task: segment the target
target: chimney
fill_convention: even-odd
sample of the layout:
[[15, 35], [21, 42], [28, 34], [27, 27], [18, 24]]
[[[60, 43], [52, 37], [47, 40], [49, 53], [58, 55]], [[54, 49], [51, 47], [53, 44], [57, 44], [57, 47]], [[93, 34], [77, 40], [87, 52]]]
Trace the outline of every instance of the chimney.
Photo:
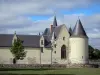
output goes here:
[[52, 33], [53, 27], [53, 25], [52, 24], [50, 29]]

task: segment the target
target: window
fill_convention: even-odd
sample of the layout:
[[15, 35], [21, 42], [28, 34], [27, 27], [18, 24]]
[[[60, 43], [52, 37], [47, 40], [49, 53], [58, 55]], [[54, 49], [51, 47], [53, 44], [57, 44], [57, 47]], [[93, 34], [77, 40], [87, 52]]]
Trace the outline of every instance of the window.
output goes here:
[[43, 40], [41, 40], [41, 45], [43, 45]]
[[56, 49], [56, 44], [54, 46]]
[[53, 52], [56, 54], [56, 51]]
[[63, 40], [65, 40], [65, 37], [63, 37]]
[[64, 44], [61, 48], [61, 59], [66, 59], [66, 46]]
[[41, 47], [41, 51], [43, 54], [43, 47]]
[[82, 58], [83, 60], [83, 55]]

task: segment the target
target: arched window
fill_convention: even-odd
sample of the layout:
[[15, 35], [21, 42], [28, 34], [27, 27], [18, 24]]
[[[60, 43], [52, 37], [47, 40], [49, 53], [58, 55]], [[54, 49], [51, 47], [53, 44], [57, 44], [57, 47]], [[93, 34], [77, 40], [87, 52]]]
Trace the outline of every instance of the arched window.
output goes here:
[[66, 46], [64, 44], [61, 48], [61, 59], [66, 59]]

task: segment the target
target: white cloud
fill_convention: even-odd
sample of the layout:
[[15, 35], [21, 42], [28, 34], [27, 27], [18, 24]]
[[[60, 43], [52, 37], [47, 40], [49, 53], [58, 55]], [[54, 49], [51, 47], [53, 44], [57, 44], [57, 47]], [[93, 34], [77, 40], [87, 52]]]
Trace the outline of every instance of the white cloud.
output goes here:
[[[50, 15], [54, 14], [54, 11], [59, 11], [60, 9], [60, 11], [64, 9], [69, 10], [74, 9], [72, 8], [82, 7], [90, 5], [93, 2], [90, 0], [41, 0], [43, 1], [39, 0], [0, 0], [0, 28], [7, 28], [5, 29], [10, 28], [8, 29], [15, 28], [20, 28], [30, 26], [34, 24], [37, 25], [44, 23], [43, 21], [40, 21], [41, 23], [36, 23], [31, 21], [31, 19], [29, 19], [28, 15]], [[65, 20], [64, 18], [60, 19], [59, 19], [58, 23], [59, 22], [60, 25], [62, 22], [68, 24], [66, 25], [70, 24], [68, 23], [69, 21], [72, 26], [74, 22], [74, 25], [77, 17], [77, 14], [73, 14], [71, 15], [65, 15]], [[78, 14], [79, 16], [81, 16], [79, 15], [84, 16], [84, 14]], [[48, 23], [47, 21], [46, 25]], [[73, 15], [73, 19], [72, 17]], [[50, 22], [49, 23], [50, 25]]]
[[91, 38], [100, 38], [100, 33], [90, 33], [87, 35]]
[[95, 28], [93, 29], [95, 32], [99, 32], [99, 29]]
[[[21, 31], [25, 33], [26, 32], [27, 34], [28, 31], [32, 33], [32, 32], [36, 32], [37, 30], [37, 32], [42, 31], [46, 28], [50, 27], [50, 26], [53, 22], [53, 16], [45, 20], [42, 20], [32, 21], [31, 18], [27, 17], [22, 17], [24, 16], [12, 19], [5, 20], [5, 22], [2, 21], [1, 24], [1, 26], [1, 27], [6, 29], [10, 32], [8, 33], [13, 32], [10, 30], [13, 30], [20, 31], [21, 33]], [[57, 16], [57, 21], [59, 25], [64, 24], [62, 23], [66, 24], [67, 28], [71, 25], [72, 29], [74, 27], [78, 18], [79, 15], [80, 17], [80, 18], [84, 27], [85, 28], [87, 33], [92, 33], [93, 31], [93, 33], [98, 31], [99, 34], [99, 28], [100, 28], [99, 24], [100, 18], [99, 20], [100, 16], [98, 13], [98, 15], [96, 14], [90, 16], [86, 16], [86, 15], [81, 13], [79, 14], [74, 14], [64, 15], [64, 17], [62, 16]], [[2, 26], [2, 25], [6, 25], [4, 26]], [[91, 35], [94, 36], [94, 35], [95, 34]], [[91, 17], [91, 21], [90, 19]], [[12, 28], [13, 26], [13, 29]]]
[[9, 17], [9, 18], [13, 16], [28, 15], [50, 15], [54, 14], [54, 11], [59, 11], [60, 9], [60, 11], [64, 9], [66, 10], [70, 10], [74, 8], [84, 7], [89, 6], [92, 2], [89, 0], [0, 0], [0, 19], [5, 19]]

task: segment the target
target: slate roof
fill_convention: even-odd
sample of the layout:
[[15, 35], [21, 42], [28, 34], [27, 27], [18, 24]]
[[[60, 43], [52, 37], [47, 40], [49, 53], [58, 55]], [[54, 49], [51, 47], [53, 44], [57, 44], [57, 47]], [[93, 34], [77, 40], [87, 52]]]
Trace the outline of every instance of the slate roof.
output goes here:
[[34, 48], [40, 47], [40, 37], [42, 36], [36, 35], [18, 35], [19, 38], [24, 41], [23, 46], [28, 47], [36, 47]]
[[84, 37], [88, 38], [86, 33], [84, 29], [80, 20], [80, 18], [76, 23], [76, 24], [73, 30], [71, 37]]
[[72, 30], [70, 26], [69, 31], [70, 37], [72, 34]]
[[51, 40], [53, 32], [54, 32], [55, 35], [54, 36], [55, 40], [57, 38], [63, 25], [61, 25], [56, 27], [55, 27], [54, 31], [50, 33], [49, 31], [49, 33], [47, 32], [51, 29], [50, 28], [46, 28], [43, 34], [43, 36], [45, 40], [45, 47], [51, 47]]
[[55, 33], [55, 35], [57, 38], [63, 25], [59, 25], [61, 26], [57, 26], [54, 31]]
[[45, 47], [48, 47], [46, 48], [51, 47], [51, 41], [50, 43], [51, 38], [51, 35], [50, 28], [46, 28], [44, 31], [43, 35], [44, 39]]
[[[23, 44], [23, 46], [28, 47], [36, 47], [34, 48], [40, 47], [39, 40], [40, 42], [40, 36], [38, 35], [17, 35], [17, 37], [24, 41]], [[0, 34], [0, 47], [8, 47], [12, 46], [12, 44], [13, 34]]]
[[8, 47], [12, 45], [12, 43], [13, 35], [4, 34], [0, 34], [0, 47]]
[[[23, 44], [24, 47], [28, 47], [39, 48], [40, 46], [40, 41], [41, 35], [17, 35], [17, 37], [23, 41], [24, 41]], [[12, 45], [12, 40], [14, 35], [12, 34], [0, 34], [0, 47], [11, 47]], [[45, 35], [43, 35], [45, 42], [44, 40], [45, 44], [44, 46], [47, 48], [50, 48], [51, 46], [51, 41], [52, 33], [50, 33], [50, 28], [46, 28], [44, 32]], [[57, 26], [54, 31], [55, 35], [55, 37], [59, 37], [58, 36], [63, 25], [59, 25], [61, 26]]]
[[50, 28], [46, 28], [43, 34], [44, 35], [50, 35]]
[[50, 36], [51, 37], [53, 32], [54, 32], [56, 37], [58, 36], [61, 29], [63, 25], [59, 25], [61, 26], [57, 26], [52, 33], [51, 31], [50, 33], [50, 28], [47, 28], [45, 29], [43, 35], [47, 38], [48, 36], [50, 40]]

